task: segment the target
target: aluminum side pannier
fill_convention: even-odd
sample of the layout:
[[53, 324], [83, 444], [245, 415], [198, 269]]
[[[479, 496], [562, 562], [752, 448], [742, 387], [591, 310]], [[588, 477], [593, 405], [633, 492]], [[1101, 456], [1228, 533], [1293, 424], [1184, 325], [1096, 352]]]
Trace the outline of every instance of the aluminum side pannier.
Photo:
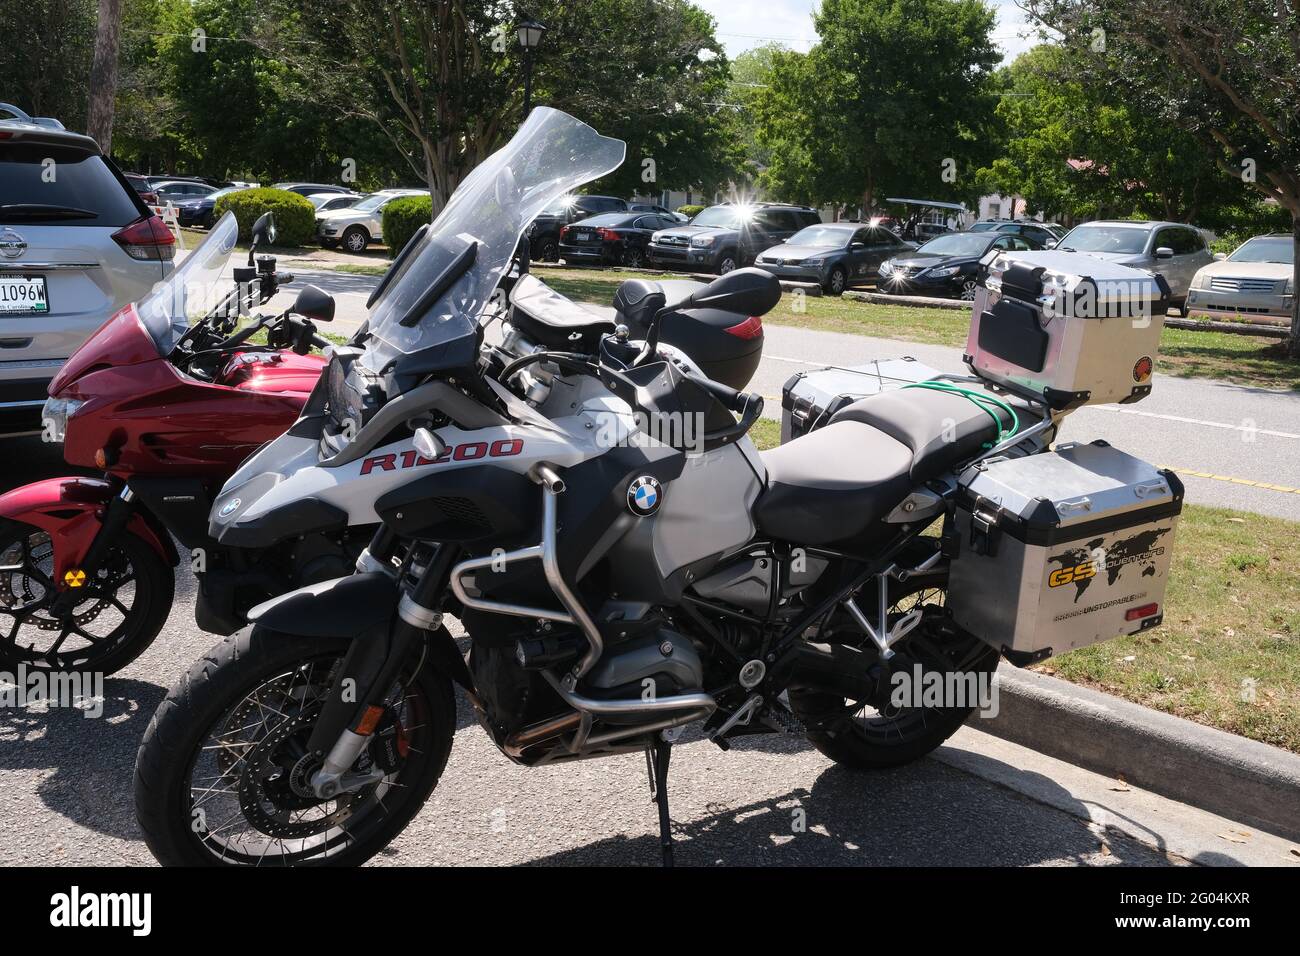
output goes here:
[[995, 458], [974, 465], [961, 476], [955, 517], [956, 543], [951, 565], [948, 605], [957, 624], [1021, 664], [1158, 625], [1162, 618], [1175, 531], [1183, 500], [1183, 488], [1177, 476], [1099, 442], [1062, 444], [1051, 452], [1014, 459]]

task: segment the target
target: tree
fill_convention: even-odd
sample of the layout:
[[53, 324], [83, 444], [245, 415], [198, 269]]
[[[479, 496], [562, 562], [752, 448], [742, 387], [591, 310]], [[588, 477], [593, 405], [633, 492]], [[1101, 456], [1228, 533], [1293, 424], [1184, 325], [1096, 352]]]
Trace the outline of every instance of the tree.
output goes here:
[[87, 101], [87, 77], [95, 31], [95, 0], [0, 0], [0, 23], [5, 24], [4, 37], [0, 42], [0, 75], [5, 78], [0, 100], [12, 102], [32, 115], [52, 116], [59, 119], [70, 129], [84, 129]]
[[1247, 191], [1239, 179], [1226, 178], [1188, 133], [1149, 108], [1125, 83], [1082, 82], [1073, 59], [1091, 54], [1060, 44], [1043, 44], [1024, 53], [1002, 74], [1005, 86], [996, 113], [1008, 133], [1004, 154], [979, 172], [980, 183], [987, 189], [1023, 196], [1031, 209], [1070, 218], [1134, 214], [1154, 218], [1187, 221], [1218, 228], [1224, 224], [1223, 210], [1243, 202]]
[[[1290, 211], [1296, 251], [1292, 287], [1300, 293], [1300, 122], [1295, 105], [1300, 101], [1300, 10], [1294, 0], [1025, 0], [1034, 18], [1061, 37], [1065, 45], [1087, 49], [1093, 56], [1080, 58], [1079, 76], [1105, 84], [1121, 77], [1162, 118], [1189, 132], [1225, 174], [1236, 178]], [[1300, 294], [1295, 296], [1288, 348], [1291, 355], [1300, 359]]]
[[105, 153], [111, 152], [118, 70], [119, 37], [122, 15], [122, 0], [98, 0], [97, 25], [89, 84], [89, 102], [87, 112], [87, 131]]
[[[512, 4], [498, 0], [279, 0], [275, 50], [305, 78], [304, 91], [314, 104], [329, 103], [338, 113], [371, 122], [432, 192], [435, 217], [462, 179], [516, 130], [522, 106], [521, 57], [513, 26], [524, 14]], [[729, 125], [715, 122], [725, 90], [727, 67], [708, 15], [683, 0], [589, 0], [581, 4], [542, 0], [528, 8], [549, 30], [534, 59], [534, 102], [563, 108], [603, 132], [629, 141], [628, 162], [599, 186], [624, 193], [655, 186], [712, 185], [729, 174], [737, 156]]]
[[992, 75], [999, 56], [991, 41], [994, 13], [978, 0], [824, 0], [814, 18], [820, 41], [808, 55], [782, 54], [773, 63], [770, 95], [761, 117], [760, 139], [775, 151], [769, 180], [811, 193], [813, 200], [857, 204], [870, 211], [891, 193], [916, 194], [932, 199], [973, 200], [978, 192], [974, 170], [990, 161], [997, 146]]

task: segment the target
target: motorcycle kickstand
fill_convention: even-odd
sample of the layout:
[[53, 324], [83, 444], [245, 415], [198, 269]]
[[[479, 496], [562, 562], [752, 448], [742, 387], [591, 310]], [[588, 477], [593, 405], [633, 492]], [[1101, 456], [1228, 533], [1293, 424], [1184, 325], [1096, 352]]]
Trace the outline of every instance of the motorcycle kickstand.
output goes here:
[[647, 765], [651, 782], [652, 800], [657, 803], [663, 868], [673, 868], [674, 862], [673, 841], [669, 814], [667, 785], [672, 743], [657, 736], [654, 742], [646, 751]]

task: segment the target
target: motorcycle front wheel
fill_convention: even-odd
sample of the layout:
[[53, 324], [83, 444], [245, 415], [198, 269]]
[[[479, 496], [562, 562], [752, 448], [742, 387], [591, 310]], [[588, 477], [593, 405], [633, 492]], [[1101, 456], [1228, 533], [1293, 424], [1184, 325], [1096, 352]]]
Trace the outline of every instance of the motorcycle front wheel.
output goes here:
[[154, 549], [133, 534], [123, 534], [110, 548], [98, 571], [89, 577], [82, 589], [84, 595], [69, 615], [56, 615], [50, 608], [61, 592], [55, 587], [53, 544], [47, 532], [20, 522], [0, 522], [0, 669], [15, 674], [21, 664], [27, 670], [112, 674], [131, 663], [150, 646], [165, 624], [174, 600], [174, 571]]
[[[434, 788], [448, 760], [455, 726], [455, 699], [450, 680], [422, 666], [408, 683], [394, 685], [385, 701], [386, 713], [379, 726], [393, 728], [400, 762], [376, 781], [327, 801], [317, 798], [309, 783], [321, 760], [305, 748], [332, 680], [350, 645], [348, 638], [307, 638], [287, 635], [252, 626], [227, 638], [196, 663], [169, 693], [150, 722], [137, 757], [135, 783], [137, 817], [151, 852], [163, 865], [359, 865], [381, 850], [409, 824]], [[384, 769], [373, 747], [363, 753], [353, 771]]]

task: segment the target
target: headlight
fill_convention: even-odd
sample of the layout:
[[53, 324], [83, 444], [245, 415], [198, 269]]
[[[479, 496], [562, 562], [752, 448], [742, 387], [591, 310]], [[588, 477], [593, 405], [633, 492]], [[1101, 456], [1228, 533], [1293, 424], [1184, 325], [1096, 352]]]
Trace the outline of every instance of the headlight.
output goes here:
[[1284, 295], [1290, 295], [1294, 294], [1294, 278], [1287, 279], [1284, 289]]
[[42, 428], [44, 440], [62, 443], [65, 439], [68, 421], [85, 402], [81, 400], [53, 398], [47, 399], [42, 412]]
[[880, 264], [878, 271], [879, 275], [886, 276], [892, 274], [894, 268], [891, 260], [886, 260]]
[[801, 260], [795, 264], [821, 265], [825, 263], [828, 257], [826, 256], [813, 256]]
[[661, 232], [653, 232], [650, 238], [650, 242], [659, 242], [661, 237]]
[[953, 276], [961, 271], [961, 266], [955, 266], [936, 269], [929, 272], [929, 275], [934, 278], [944, 278]]
[[1193, 289], [1202, 290], [1209, 287], [1209, 281], [1210, 277], [1208, 271], [1198, 271], [1194, 277], [1190, 287]]
[[714, 244], [716, 237], [712, 236], [698, 236], [691, 239], [691, 245], [694, 247], [704, 248]]

